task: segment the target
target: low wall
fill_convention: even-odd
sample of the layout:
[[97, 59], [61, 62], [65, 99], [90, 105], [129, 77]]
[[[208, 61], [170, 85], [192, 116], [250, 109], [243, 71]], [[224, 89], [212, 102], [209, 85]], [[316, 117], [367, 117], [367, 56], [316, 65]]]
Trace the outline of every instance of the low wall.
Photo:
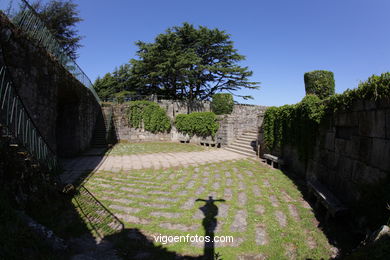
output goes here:
[[[266, 107], [262, 106], [235, 104], [233, 111], [230, 115], [219, 116], [220, 127], [215, 138], [222, 140], [222, 145], [227, 145], [233, 142], [234, 139], [245, 131], [257, 131], [262, 122], [264, 112]], [[122, 140], [135, 142], [144, 141], [174, 141], [176, 142], [181, 140], [185, 137], [175, 129], [174, 125], [169, 133], [161, 133], [155, 134], [139, 129], [135, 129], [130, 127], [126, 113], [128, 106], [129, 105], [124, 104], [120, 105], [116, 105], [114, 109], [114, 118], [117, 135], [117, 140]], [[163, 100], [157, 102], [160, 106], [166, 110], [168, 115], [172, 122], [177, 114], [187, 114], [188, 108], [185, 103], [177, 101]], [[210, 111], [210, 102], [206, 101], [198, 102], [198, 103], [189, 110], [193, 111], [202, 112]], [[189, 142], [198, 144], [204, 141], [202, 137], [193, 136]]]

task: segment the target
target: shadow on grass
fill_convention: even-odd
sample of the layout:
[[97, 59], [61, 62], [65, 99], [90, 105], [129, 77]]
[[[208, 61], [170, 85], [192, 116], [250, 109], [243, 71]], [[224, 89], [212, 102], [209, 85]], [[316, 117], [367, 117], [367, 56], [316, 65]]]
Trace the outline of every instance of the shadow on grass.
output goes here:
[[[211, 196], [207, 200], [201, 199], [195, 200], [205, 202], [205, 205], [199, 208], [205, 216], [202, 222], [205, 232], [205, 237], [209, 237], [210, 241], [205, 241], [204, 248], [204, 254], [200, 256], [187, 256], [170, 251], [162, 246], [158, 246], [154, 244], [152, 239], [144, 234], [139, 229], [135, 228], [126, 229], [121, 221], [112, 213], [91, 193], [82, 185], [77, 190], [74, 199], [76, 202], [76, 209], [82, 216], [86, 225], [93, 236], [91, 239], [100, 241], [95, 246], [95, 253], [107, 249], [107, 242], [112, 244], [122, 258], [127, 259], [194, 259], [211, 260], [215, 259], [214, 242], [214, 233], [217, 223], [218, 208], [214, 202], [226, 202], [222, 199], [215, 200]], [[106, 257], [111, 257], [108, 255], [103, 255]], [[103, 253], [107, 254], [107, 250]]]
[[299, 176], [290, 170], [284, 169], [280, 171], [291, 180], [296, 186], [301, 193], [305, 201], [308, 202], [311, 207], [316, 219], [318, 223], [318, 227], [326, 236], [330, 244], [338, 249], [337, 259], [341, 259], [348, 254], [359, 245], [359, 244], [365, 237], [360, 234], [356, 233], [352, 226], [350, 213], [346, 213], [342, 215], [332, 218], [326, 219], [326, 208], [320, 203], [316, 206], [315, 196], [311, 196], [308, 191], [305, 179]]

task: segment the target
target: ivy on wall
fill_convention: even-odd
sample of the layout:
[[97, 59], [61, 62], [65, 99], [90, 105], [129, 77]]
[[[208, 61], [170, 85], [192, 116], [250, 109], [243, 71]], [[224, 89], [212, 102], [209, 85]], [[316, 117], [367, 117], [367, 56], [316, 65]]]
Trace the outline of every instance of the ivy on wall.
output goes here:
[[355, 101], [362, 100], [375, 100], [379, 98], [390, 98], [390, 73], [384, 73], [379, 76], [375, 75], [371, 76], [368, 80], [359, 84], [358, 88], [351, 90], [347, 90], [342, 94], [336, 94], [321, 100], [317, 95], [308, 95], [303, 98], [301, 102], [293, 105], [286, 105], [279, 107], [271, 107], [266, 110], [263, 123], [264, 137], [265, 143], [269, 151], [279, 151], [283, 145], [289, 144], [297, 148], [300, 158], [306, 160], [309, 158], [314, 147], [319, 127], [327, 113], [333, 113], [337, 111], [349, 109]]
[[195, 112], [188, 114], [181, 114], [177, 115], [175, 121], [175, 125], [178, 131], [184, 134], [187, 134], [191, 136], [195, 135], [203, 137], [211, 136], [214, 137], [219, 127], [219, 122], [218, 124], [216, 115], [212, 112]]
[[166, 114], [166, 111], [160, 107], [157, 103], [149, 101], [131, 101], [127, 110], [127, 112], [129, 123], [133, 128], [142, 128], [153, 133], [158, 133], [169, 132], [171, 128], [171, 124], [170, 120]]

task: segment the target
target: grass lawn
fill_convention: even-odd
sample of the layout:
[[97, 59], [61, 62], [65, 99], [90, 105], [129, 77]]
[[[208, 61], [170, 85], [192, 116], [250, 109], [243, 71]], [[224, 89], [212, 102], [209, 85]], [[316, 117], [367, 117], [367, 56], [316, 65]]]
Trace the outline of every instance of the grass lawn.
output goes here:
[[193, 144], [176, 143], [166, 142], [156, 142], [134, 143], [130, 143], [124, 142], [115, 145], [109, 154], [110, 155], [124, 155], [143, 154], [160, 153], [167, 152], [165, 153], [180, 152], [190, 152], [203, 151], [207, 149], [211, 149], [213, 148], [208, 148], [201, 146]]
[[[204, 216], [200, 208], [206, 203], [195, 199], [207, 199], [210, 195], [215, 199], [224, 199], [224, 202], [213, 202], [218, 207], [217, 224], [215, 231], [215, 236], [233, 236], [235, 242], [215, 244], [215, 252], [219, 253], [224, 260], [247, 256], [243, 259], [251, 259], [255, 257], [270, 259], [328, 259], [330, 255], [330, 247], [324, 234], [317, 228], [315, 218], [310, 208], [292, 181], [279, 170], [273, 170], [263, 166], [257, 161], [249, 159], [235, 161], [228, 161], [194, 167], [162, 169], [158, 170], [140, 170], [129, 172], [98, 172], [84, 185], [97, 199], [123, 222], [126, 228], [139, 228], [142, 233], [150, 237], [154, 235], [205, 235], [205, 230], [202, 224]], [[159, 145], [146, 143], [144, 144], [122, 144], [113, 150], [114, 153], [137, 152], [130, 146], [135, 145], [146, 152], [166, 151], [163, 147], [174, 149], [187, 149], [192, 145], [164, 143]], [[172, 251], [189, 255], [201, 255], [203, 251], [203, 244], [179, 242], [162, 245], [154, 242]]]

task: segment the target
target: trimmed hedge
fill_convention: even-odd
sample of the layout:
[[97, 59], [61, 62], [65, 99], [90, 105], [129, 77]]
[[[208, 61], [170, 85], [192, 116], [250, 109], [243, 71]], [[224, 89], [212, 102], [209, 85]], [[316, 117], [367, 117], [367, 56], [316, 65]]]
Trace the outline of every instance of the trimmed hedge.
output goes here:
[[132, 101], [128, 103], [129, 107], [127, 111], [129, 123], [132, 127], [136, 128], [140, 128], [144, 127], [144, 129], [153, 133], [158, 133], [169, 132], [171, 128], [171, 124], [170, 120], [166, 114], [165, 110], [160, 107], [159, 105], [154, 102], [148, 101]]
[[357, 89], [347, 90], [342, 94], [333, 95], [323, 100], [315, 95], [307, 95], [300, 103], [293, 105], [286, 105], [279, 107], [271, 107], [266, 110], [263, 123], [264, 137], [265, 144], [270, 151], [274, 151], [280, 149], [283, 145], [288, 144], [292, 145], [298, 149], [299, 154], [302, 159], [308, 159], [314, 147], [318, 132], [319, 126], [323, 121], [325, 114], [349, 109], [355, 101], [362, 100], [375, 100], [379, 98], [390, 98], [390, 73], [384, 73], [379, 76], [373, 75], [365, 82], [360, 83]]
[[308, 72], [304, 74], [304, 79], [306, 94], [308, 95], [313, 94], [311, 95], [316, 95], [321, 99], [323, 99], [330, 96], [335, 94], [335, 85], [334, 76], [333, 72], [329, 71], [321, 70], [318, 70], [314, 71]]
[[219, 93], [213, 95], [211, 105], [211, 109], [215, 114], [219, 115], [226, 114], [230, 114], [233, 110], [234, 102], [232, 94], [226, 93]]
[[219, 122], [218, 124], [216, 115], [212, 112], [195, 112], [188, 114], [181, 114], [177, 115], [175, 121], [175, 125], [178, 131], [184, 134], [187, 134], [191, 136], [195, 135], [203, 137], [211, 136], [214, 137], [219, 127]]

